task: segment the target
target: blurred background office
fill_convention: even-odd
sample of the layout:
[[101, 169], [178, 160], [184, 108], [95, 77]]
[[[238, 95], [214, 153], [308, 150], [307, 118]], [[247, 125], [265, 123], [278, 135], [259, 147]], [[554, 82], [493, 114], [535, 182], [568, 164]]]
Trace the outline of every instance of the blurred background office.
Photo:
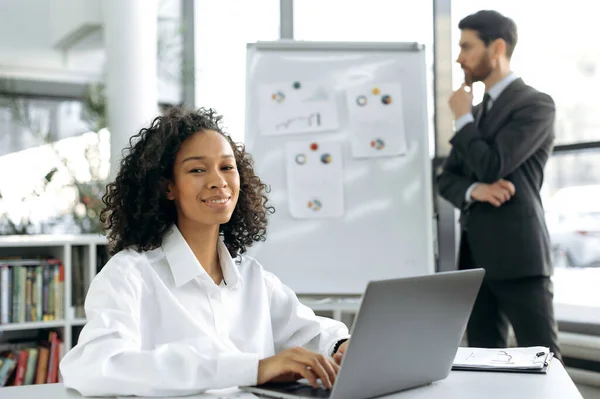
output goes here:
[[[555, 149], [546, 168], [542, 196], [552, 243], [556, 313], [565, 365], [586, 398], [600, 397], [600, 233], [600, 85], [600, 50], [595, 39], [600, 33], [589, 1], [493, 0], [109, 0], [0, 0], [0, 258], [55, 254], [72, 262], [68, 277], [58, 278], [68, 305], [49, 319], [0, 320], [0, 345], [29, 340], [56, 330], [67, 350], [75, 341], [84, 321], [81, 306], [87, 284], [106, 259], [102, 238], [76, 240], [44, 252], [37, 236], [91, 235], [101, 233], [98, 216], [105, 184], [113, 174], [122, 148], [137, 128], [163, 109], [177, 105], [214, 107], [225, 116], [227, 130], [236, 141], [244, 142], [246, 73], [246, 43], [281, 39], [365, 42], [418, 42], [426, 45], [430, 155], [435, 172], [450, 151], [448, 140], [453, 134], [452, 118], [446, 99], [462, 83], [463, 73], [457, 63], [460, 18], [481, 9], [494, 9], [514, 19], [519, 28], [519, 42], [512, 60], [512, 68], [529, 84], [553, 96], [557, 108]], [[437, 238], [434, 246], [437, 270], [455, 270], [458, 233], [455, 209], [440, 198], [434, 198]], [[483, 97], [483, 86], [474, 86], [475, 103]], [[80, 276], [76, 270], [78, 262], [87, 266]]]

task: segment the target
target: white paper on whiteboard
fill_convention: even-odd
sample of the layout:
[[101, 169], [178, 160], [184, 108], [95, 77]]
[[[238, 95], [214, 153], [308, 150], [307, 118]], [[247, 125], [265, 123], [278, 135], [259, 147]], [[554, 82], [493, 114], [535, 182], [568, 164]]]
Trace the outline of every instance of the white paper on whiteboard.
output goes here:
[[401, 90], [401, 86], [396, 83], [371, 83], [349, 88], [346, 93], [346, 101], [349, 113], [349, 127], [352, 153], [354, 157], [373, 157], [396, 156], [405, 154], [407, 150], [406, 134], [404, 124]]
[[313, 82], [289, 81], [262, 85], [258, 87], [259, 123], [261, 134], [266, 135], [279, 135], [333, 131], [338, 129], [339, 123], [334, 91], [321, 82]]
[[290, 213], [295, 218], [317, 219], [322, 218], [342, 217], [344, 213], [343, 169], [342, 146], [340, 142], [322, 142], [317, 141], [288, 142], [286, 148], [286, 168], [288, 191], [288, 201]]

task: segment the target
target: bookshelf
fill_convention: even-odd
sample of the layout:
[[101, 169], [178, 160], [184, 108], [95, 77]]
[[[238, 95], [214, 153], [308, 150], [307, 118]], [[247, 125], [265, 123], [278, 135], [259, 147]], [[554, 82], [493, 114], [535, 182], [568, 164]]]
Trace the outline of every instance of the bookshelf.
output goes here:
[[[86, 324], [82, 306], [91, 280], [108, 259], [107, 242], [104, 236], [98, 235], [24, 235], [22, 236], [0, 236], [0, 259], [19, 258], [29, 259], [38, 258], [54, 258], [60, 260], [64, 271], [64, 280], [61, 285], [62, 293], [59, 297], [62, 310], [58, 313], [65, 317], [55, 320], [0, 323], [0, 345], [21, 340], [33, 339], [37, 335], [47, 336], [50, 331], [56, 331], [64, 347], [64, 353], [74, 346], [82, 326]], [[0, 302], [6, 300], [2, 295], [3, 291], [0, 286]]]
[[[6, 344], [44, 340], [52, 333], [56, 332], [61, 342], [58, 354], [59, 359], [76, 344], [81, 328], [86, 324], [82, 305], [89, 286], [93, 278], [108, 260], [107, 241], [102, 235], [25, 235], [23, 236], [0, 236], [0, 259], [19, 258], [27, 259], [44, 258], [52, 258], [60, 260], [64, 270], [64, 279], [61, 287], [63, 291], [61, 298], [62, 313], [64, 317], [58, 320], [16, 322], [2, 323], [0, 317], [0, 348]], [[343, 321], [349, 326], [352, 322], [351, 318], [360, 304], [360, 298], [322, 298], [300, 297], [301, 301], [316, 311], [331, 317], [330, 312], [335, 319]], [[0, 314], [2, 313], [3, 291], [2, 272], [2, 262], [0, 262]], [[5, 263], [10, 265], [10, 260]]]

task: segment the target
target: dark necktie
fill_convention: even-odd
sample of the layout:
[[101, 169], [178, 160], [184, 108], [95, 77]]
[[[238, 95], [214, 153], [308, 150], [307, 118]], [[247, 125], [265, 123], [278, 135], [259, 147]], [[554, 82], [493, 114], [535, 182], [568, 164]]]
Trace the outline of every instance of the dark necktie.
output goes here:
[[490, 95], [486, 92], [484, 95], [483, 100], [481, 105], [481, 109], [479, 113], [479, 116], [477, 126], [481, 126], [482, 122], [484, 119], [488, 111], [488, 108], [490, 99]]

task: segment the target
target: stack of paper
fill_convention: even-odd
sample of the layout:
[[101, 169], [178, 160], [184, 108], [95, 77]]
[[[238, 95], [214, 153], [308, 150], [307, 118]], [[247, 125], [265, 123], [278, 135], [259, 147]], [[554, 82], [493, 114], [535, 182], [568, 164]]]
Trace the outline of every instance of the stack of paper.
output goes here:
[[453, 364], [453, 370], [477, 370], [500, 371], [509, 371], [530, 372], [545, 373], [553, 354], [547, 347], [535, 346], [537, 347], [511, 348], [458, 348]]

